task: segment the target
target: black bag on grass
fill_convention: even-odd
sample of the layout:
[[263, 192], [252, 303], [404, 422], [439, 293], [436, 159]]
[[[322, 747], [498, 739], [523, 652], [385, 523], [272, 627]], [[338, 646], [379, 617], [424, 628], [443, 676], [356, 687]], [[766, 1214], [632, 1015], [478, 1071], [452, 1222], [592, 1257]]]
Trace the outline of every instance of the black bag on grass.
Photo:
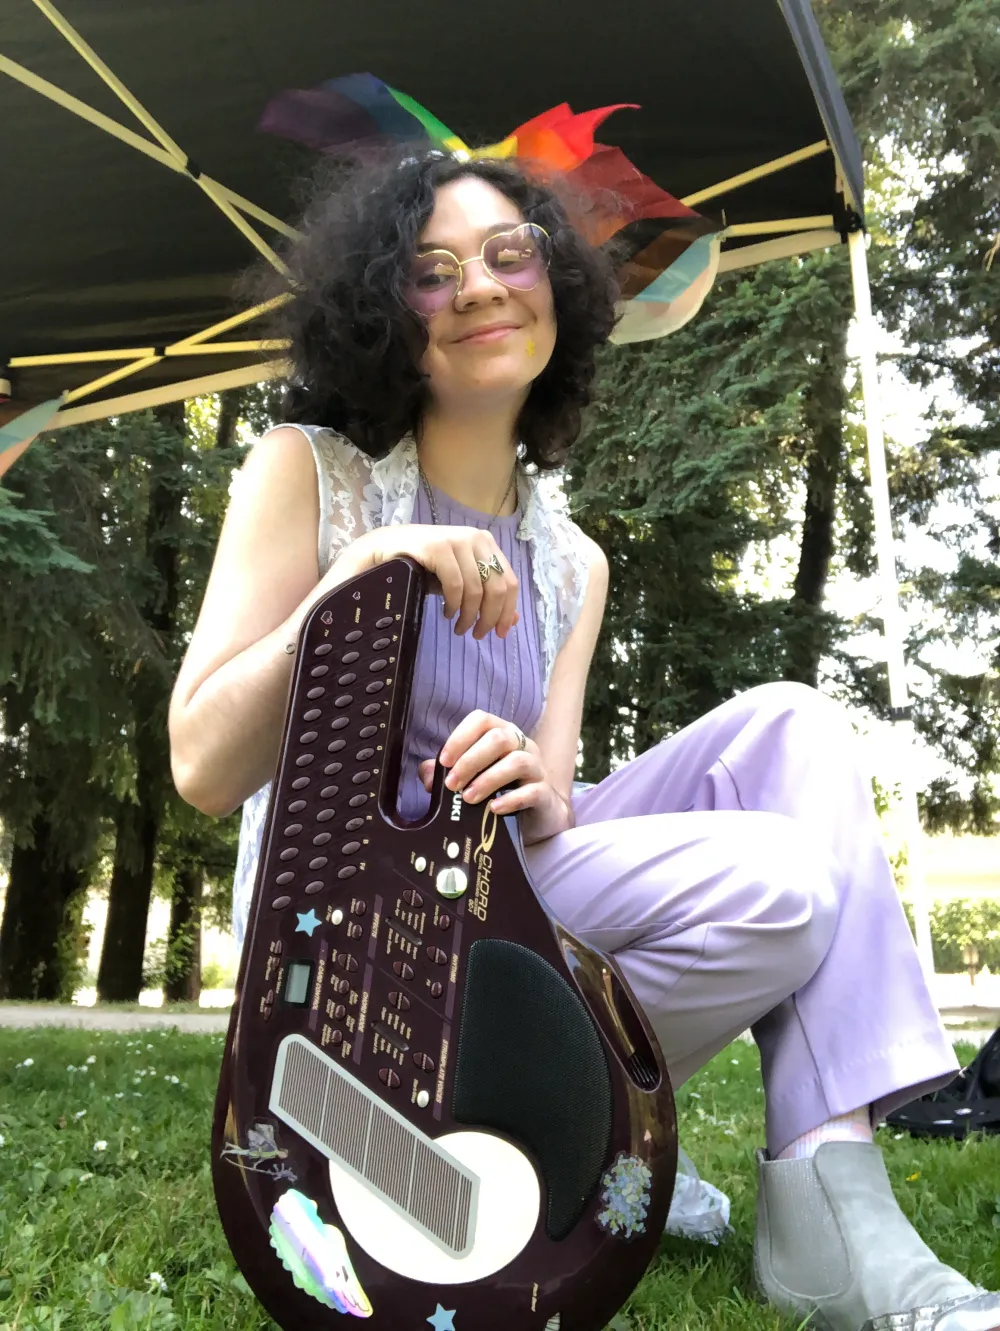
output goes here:
[[960, 1140], [972, 1132], [1000, 1132], [1000, 1027], [985, 1043], [974, 1061], [940, 1090], [910, 1102], [888, 1114], [885, 1120], [889, 1126], [923, 1137], [949, 1137]]

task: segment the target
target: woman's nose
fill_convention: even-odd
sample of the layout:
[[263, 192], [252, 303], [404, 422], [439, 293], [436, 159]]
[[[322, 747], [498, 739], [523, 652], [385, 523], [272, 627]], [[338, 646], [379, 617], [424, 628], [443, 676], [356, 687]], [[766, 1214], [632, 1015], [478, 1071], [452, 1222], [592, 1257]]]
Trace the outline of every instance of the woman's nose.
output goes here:
[[455, 302], [459, 308], [481, 301], [506, 298], [507, 288], [491, 274], [481, 256], [476, 256], [462, 264], [462, 282]]

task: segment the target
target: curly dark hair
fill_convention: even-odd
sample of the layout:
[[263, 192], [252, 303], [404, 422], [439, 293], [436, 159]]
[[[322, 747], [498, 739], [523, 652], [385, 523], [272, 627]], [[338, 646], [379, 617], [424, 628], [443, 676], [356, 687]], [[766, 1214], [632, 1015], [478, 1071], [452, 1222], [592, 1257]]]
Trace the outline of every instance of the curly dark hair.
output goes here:
[[495, 160], [462, 161], [433, 152], [414, 158], [411, 152], [318, 174], [301, 226], [301, 238], [284, 249], [291, 280], [258, 274], [251, 285], [257, 300], [291, 291], [291, 298], [274, 312], [267, 335], [289, 340], [291, 367], [284, 400], [285, 420], [333, 427], [372, 457], [382, 457], [409, 431], [415, 430], [426, 402], [427, 382], [418, 365], [428, 340], [425, 325], [404, 303], [402, 290], [421, 230], [433, 213], [435, 189], [465, 175], [489, 182], [517, 206], [526, 220], [543, 226], [553, 240], [549, 272], [557, 324], [556, 346], [547, 367], [533, 382], [517, 423], [526, 461], [543, 470], [560, 466], [581, 430], [582, 410], [589, 402], [597, 347], [606, 342], [615, 324], [618, 289], [610, 258], [590, 245], [571, 224], [566, 206], [557, 193], [507, 161]]

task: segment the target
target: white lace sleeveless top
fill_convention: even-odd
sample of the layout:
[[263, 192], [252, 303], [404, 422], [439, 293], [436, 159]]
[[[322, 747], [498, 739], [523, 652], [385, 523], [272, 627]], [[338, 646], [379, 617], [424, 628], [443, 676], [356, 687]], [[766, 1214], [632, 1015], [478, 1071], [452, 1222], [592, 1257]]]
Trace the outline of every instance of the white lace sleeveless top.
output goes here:
[[[339, 554], [355, 538], [376, 528], [411, 522], [419, 483], [416, 446], [408, 435], [384, 458], [375, 462], [344, 437], [325, 427], [295, 425], [311, 444], [316, 464], [319, 488], [318, 568], [322, 578]], [[518, 505], [523, 516], [517, 532], [518, 539], [530, 542], [539, 627], [543, 696], [547, 693], [556, 656], [577, 621], [585, 597], [589, 573], [589, 553], [584, 534], [535, 479], [518, 472]], [[233, 888], [233, 933], [240, 947], [243, 943], [271, 787], [270, 782], [244, 802]]]

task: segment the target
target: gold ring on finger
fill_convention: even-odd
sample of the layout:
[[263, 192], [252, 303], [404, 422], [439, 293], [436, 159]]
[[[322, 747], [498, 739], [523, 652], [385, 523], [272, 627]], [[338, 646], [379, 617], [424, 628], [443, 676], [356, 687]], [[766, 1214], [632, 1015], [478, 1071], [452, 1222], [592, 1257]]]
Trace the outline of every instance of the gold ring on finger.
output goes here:
[[477, 558], [476, 562], [482, 582], [485, 583], [491, 575], [492, 571], [490, 564]]
[[497, 553], [494, 553], [489, 562], [490, 568], [502, 575], [504, 570]]

